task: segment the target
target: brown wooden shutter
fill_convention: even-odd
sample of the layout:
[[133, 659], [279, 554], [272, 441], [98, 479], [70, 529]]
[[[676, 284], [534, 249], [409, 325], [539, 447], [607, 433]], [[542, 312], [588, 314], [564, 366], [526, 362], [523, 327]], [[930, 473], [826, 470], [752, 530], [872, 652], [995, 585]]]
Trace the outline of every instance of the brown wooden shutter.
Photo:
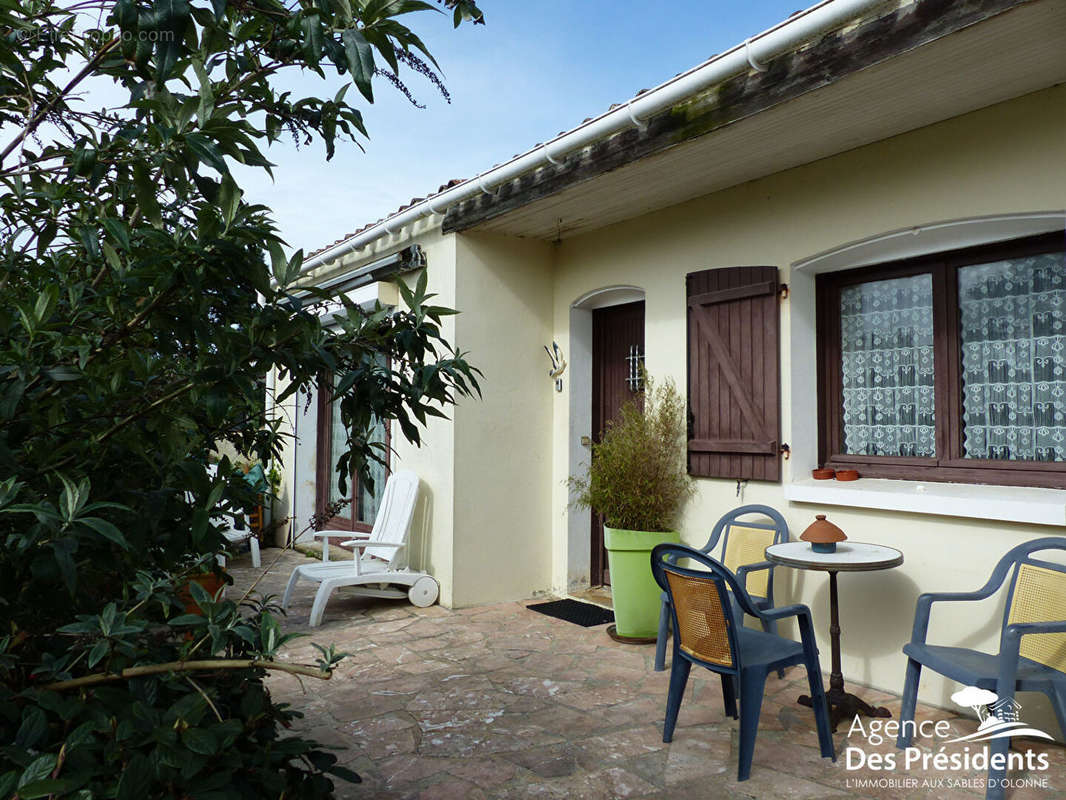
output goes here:
[[689, 443], [688, 448], [689, 472], [694, 476], [780, 481], [780, 389], [778, 268], [774, 267], [734, 267], [697, 272], [687, 275]]

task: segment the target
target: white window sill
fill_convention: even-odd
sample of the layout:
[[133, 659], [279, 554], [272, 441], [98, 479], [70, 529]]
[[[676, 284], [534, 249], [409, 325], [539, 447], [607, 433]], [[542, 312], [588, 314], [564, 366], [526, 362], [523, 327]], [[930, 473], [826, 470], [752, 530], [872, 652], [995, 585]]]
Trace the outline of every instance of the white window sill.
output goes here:
[[1057, 526], [1066, 526], [1066, 491], [1054, 489], [957, 484], [864, 478], [851, 482], [806, 478], [784, 485], [785, 499], [795, 502], [877, 509]]

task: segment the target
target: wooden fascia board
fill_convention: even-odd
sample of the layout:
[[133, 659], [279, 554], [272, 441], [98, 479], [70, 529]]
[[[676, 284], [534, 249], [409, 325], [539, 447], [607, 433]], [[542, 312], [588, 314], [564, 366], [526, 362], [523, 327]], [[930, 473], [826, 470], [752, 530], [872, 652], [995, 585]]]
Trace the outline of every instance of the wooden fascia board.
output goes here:
[[802, 50], [782, 54], [768, 61], [765, 73], [751, 72], [735, 76], [651, 117], [640, 127], [629, 128], [566, 156], [560, 165], [547, 164], [499, 186], [491, 195], [482, 194], [451, 207], [442, 222], [443, 233], [460, 232], [672, 147], [703, 136], [808, 93], [833, 84], [864, 69], [879, 64], [1034, 0], [920, 0], [843, 31], [832, 31]]

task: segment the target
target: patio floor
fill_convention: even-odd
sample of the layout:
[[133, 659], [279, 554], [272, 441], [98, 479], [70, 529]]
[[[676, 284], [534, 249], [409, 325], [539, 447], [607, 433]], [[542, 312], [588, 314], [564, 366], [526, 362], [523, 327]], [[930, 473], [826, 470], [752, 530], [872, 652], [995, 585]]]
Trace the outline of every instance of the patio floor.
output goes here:
[[[794, 702], [806, 684], [799, 667], [768, 680], [750, 780], [736, 782], [738, 723], [723, 714], [719, 676], [694, 668], [671, 745], [660, 741], [669, 673], [652, 671], [653, 646], [618, 645], [600, 627], [584, 628], [527, 610], [523, 601], [450, 611], [437, 605], [421, 610], [405, 602], [352, 597], [344, 589], [337, 591], [326, 609], [323, 625], [289, 646], [282, 656], [294, 662], [314, 663], [313, 640], [351, 653], [327, 683], [278, 675], [269, 679], [276, 700], [289, 702], [306, 714], [300, 729], [325, 744], [342, 748], [340, 759], [363, 777], [362, 785], [339, 784], [339, 798], [690, 798], [982, 798], [984, 771], [846, 769], [844, 753], [849, 744], [869, 753], [898, 753], [890, 741], [874, 746], [857, 734], [849, 741], [845, 722], [834, 737], [839, 757], [835, 763], [819, 757], [812, 712]], [[1051, 769], [1010, 775], [1024, 784], [1007, 791], [1011, 800], [1063, 797], [1066, 790], [1066, 751], [1058, 745], [1015, 742], [1047, 756]], [[307, 557], [286, 551], [255, 591], [280, 597], [291, 568]], [[316, 584], [301, 583], [284, 627], [288, 631], [305, 631]], [[955, 736], [974, 732], [977, 722], [921, 705], [917, 719], [948, 720]], [[258, 574], [245, 556], [230, 563], [237, 591], [243, 591]], [[862, 688], [859, 695], [898, 714], [899, 697]], [[282, 551], [265, 549], [262, 562], [268, 567]], [[915, 744], [928, 753], [935, 742], [917, 738]]]

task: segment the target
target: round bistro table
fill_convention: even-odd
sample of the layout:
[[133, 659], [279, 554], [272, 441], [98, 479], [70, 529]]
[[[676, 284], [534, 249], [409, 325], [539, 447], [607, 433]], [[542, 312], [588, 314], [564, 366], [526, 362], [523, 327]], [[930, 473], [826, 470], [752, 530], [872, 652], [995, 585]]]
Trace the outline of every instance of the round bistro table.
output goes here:
[[[839, 611], [837, 573], [871, 571], [893, 568], [903, 563], [903, 554], [896, 549], [880, 545], [849, 541], [839, 542], [834, 553], [820, 553], [813, 551], [809, 542], [796, 541], [769, 546], [765, 552], [766, 560], [779, 565], [799, 569], [829, 572], [830, 585], [830, 627], [832, 667], [827, 698], [829, 707], [831, 728], [835, 733], [839, 720], [861, 714], [873, 717], [891, 717], [889, 709], [871, 706], [855, 695], [845, 691], [841, 667]], [[809, 707], [812, 703], [810, 697], [803, 695], [797, 701]]]

